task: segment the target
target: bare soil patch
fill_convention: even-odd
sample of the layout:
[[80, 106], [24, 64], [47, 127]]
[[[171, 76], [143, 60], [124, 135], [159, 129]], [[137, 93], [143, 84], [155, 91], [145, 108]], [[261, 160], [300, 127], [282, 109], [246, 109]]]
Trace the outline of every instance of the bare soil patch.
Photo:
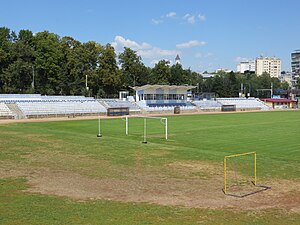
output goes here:
[[166, 165], [160, 169], [155, 169], [138, 164], [136, 167], [129, 169], [122, 168], [118, 171], [121, 176], [117, 177], [93, 177], [80, 174], [76, 172], [45, 167], [33, 168], [28, 167], [24, 168], [12, 168], [9, 170], [0, 167], [0, 177], [21, 176], [27, 177], [30, 188], [25, 192], [31, 192], [52, 195], [68, 197], [78, 200], [101, 199], [128, 202], [144, 202], [162, 205], [191, 207], [192, 208], [203, 208], [220, 209], [229, 208], [233, 210], [263, 209], [276, 208], [296, 212], [300, 212], [300, 182], [289, 180], [265, 180], [263, 184], [272, 186], [272, 189], [242, 198], [238, 198], [225, 195], [222, 191], [223, 177], [219, 167], [211, 163], [195, 161], [189, 162], [180, 162]]

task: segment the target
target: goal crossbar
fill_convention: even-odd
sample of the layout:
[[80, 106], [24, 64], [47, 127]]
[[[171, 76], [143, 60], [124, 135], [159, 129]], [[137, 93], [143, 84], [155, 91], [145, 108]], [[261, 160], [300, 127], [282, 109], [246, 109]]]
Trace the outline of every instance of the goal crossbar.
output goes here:
[[146, 142], [146, 138], [147, 126], [146, 119], [156, 119], [160, 120], [160, 121], [164, 126], [165, 124], [165, 140], [168, 140], [168, 119], [164, 117], [159, 117], [143, 116], [136, 116], [130, 117], [126, 116], [124, 120], [124, 117], [120, 118], [125, 121], [125, 134], [128, 135], [129, 133], [129, 118], [139, 118], [144, 119], [144, 142]]

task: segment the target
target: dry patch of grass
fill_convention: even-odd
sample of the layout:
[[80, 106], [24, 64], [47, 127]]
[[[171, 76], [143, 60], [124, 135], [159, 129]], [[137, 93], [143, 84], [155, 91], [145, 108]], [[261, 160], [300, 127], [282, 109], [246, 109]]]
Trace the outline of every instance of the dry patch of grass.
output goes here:
[[[64, 196], [79, 200], [101, 199], [128, 202], [145, 202], [171, 206], [183, 206], [193, 208], [203, 208], [220, 209], [229, 208], [233, 210], [263, 209], [278, 208], [296, 212], [300, 212], [300, 181], [280, 180], [267, 181], [272, 187], [272, 189], [242, 199], [224, 195], [222, 191], [223, 178], [218, 165], [203, 161], [178, 162], [164, 165], [161, 169], [155, 167], [139, 165], [130, 167], [111, 165], [110, 163], [89, 158], [85, 156], [72, 156], [59, 153], [53, 153], [53, 155], [48, 155], [38, 154], [27, 156], [31, 163], [22, 166], [7, 162], [7, 164], [0, 167], [0, 178], [23, 176], [27, 178], [30, 188], [25, 191], [49, 195]], [[62, 160], [57, 162], [57, 167], [53, 164], [48, 162], [55, 161], [60, 158]], [[97, 174], [92, 173], [93, 170], [100, 170]], [[67, 166], [74, 169], [68, 171]], [[178, 172], [178, 177], [172, 176]], [[194, 175], [201, 172], [201, 175]], [[108, 168], [102, 170], [99, 168]], [[37, 164], [33, 161], [40, 162]]]

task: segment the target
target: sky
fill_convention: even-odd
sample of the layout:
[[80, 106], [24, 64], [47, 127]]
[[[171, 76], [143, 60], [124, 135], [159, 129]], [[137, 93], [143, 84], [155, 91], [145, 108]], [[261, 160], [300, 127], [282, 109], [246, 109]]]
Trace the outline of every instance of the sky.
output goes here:
[[113, 45], [118, 53], [122, 52], [124, 47], [129, 47], [137, 52], [142, 58], [145, 65], [152, 67], [160, 60], [164, 59], [174, 63], [176, 55], [179, 54], [183, 67], [199, 72], [207, 71], [211, 72], [220, 68], [235, 70], [239, 61], [255, 59], [260, 56], [276, 56], [282, 60], [282, 70], [290, 71], [291, 52], [300, 48], [300, 0], [126, 0], [81, 0], [18, 0], [10, 1], [0, 0], [0, 27], [7, 27], [16, 32], [22, 29], [29, 29], [35, 33], [46, 30], [57, 34], [61, 37], [70, 36], [82, 42], [95, 41], [103, 45], [109, 43]]

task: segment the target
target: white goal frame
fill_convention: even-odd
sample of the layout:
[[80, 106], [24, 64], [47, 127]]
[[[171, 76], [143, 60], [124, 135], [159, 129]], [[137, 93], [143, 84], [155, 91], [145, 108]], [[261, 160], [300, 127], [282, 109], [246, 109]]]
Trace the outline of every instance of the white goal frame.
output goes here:
[[[165, 126], [165, 140], [168, 140], [168, 118], [164, 117], [160, 117], [142, 116], [136, 116], [132, 117], [126, 116], [125, 119], [125, 134], [128, 135], [129, 135], [129, 118], [139, 118], [144, 119], [144, 133], [143, 137], [144, 139], [143, 143], [147, 143], [147, 119], [156, 119], [161, 121], [159, 122]], [[122, 119], [124, 120], [124, 116]]]

